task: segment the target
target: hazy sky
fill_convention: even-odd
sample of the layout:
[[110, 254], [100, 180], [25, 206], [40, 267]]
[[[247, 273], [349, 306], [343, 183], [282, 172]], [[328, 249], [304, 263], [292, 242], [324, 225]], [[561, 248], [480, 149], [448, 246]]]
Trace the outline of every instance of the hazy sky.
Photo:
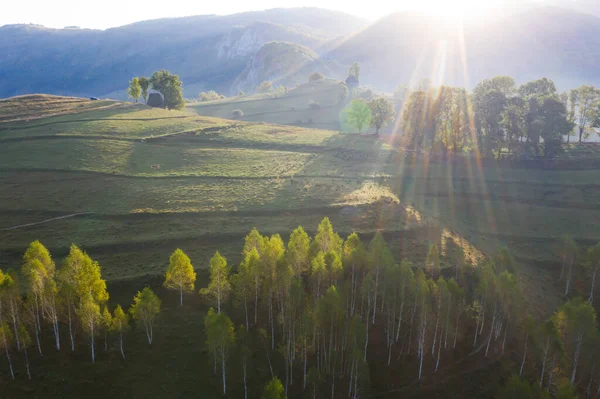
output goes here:
[[231, 14], [239, 12], [280, 7], [300, 7], [304, 6], [319, 7], [343, 11], [373, 20], [395, 11], [416, 10], [440, 14], [473, 14], [486, 12], [528, 0], [373, 0], [369, 1], [351, 0], [342, 1], [338, 0], [287, 0], [283, 1], [263, 0], [238, 1], [228, 0], [213, 1], [209, 0], [161, 0], [105, 0], [101, 1], [81, 0], [6, 0], [1, 7], [0, 16], [0, 25], [20, 23], [34, 23], [56, 28], [74, 25], [84, 28], [95, 28], [102, 29], [123, 25], [142, 20], [161, 18], [208, 14]]

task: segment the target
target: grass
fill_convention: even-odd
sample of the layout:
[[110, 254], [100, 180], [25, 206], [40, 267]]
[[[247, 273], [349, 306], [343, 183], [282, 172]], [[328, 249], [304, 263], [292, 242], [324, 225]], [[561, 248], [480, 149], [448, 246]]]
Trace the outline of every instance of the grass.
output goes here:
[[[219, 397], [219, 382], [213, 377], [200, 333], [206, 308], [195, 295], [182, 310], [174, 306], [176, 295], [160, 289], [160, 275], [165, 269], [170, 253], [179, 246], [189, 255], [200, 276], [199, 286], [204, 286], [209, 258], [219, 249], [233, 267], [240, 262], [244, 236], [255, 226], [264, 234], [282, 233], [284, 239], [299, 224], [313, 236], [320, 220], [327, 215], [343, 237], [357, 230], [366, 241], [378, 230], [383, 232], [396, 258], [407, 257], [419, 265], [432, 241], [442, 245], [443, 267], [454, 267], [459, 246], [475, 262], [505, 243], [518, 259], [530, 304], [542, 315], [560, 301], [555, 281], [556, 264], [551, 248], [557, 236], [569, 232], [583, 245], [600, 240], [600, 187], [597, 170], [548, 170], [482, 166], [474, 162], [441, 164], [422, 159], [412, 160], [373, 136], [198, 116], [194, 111], [212, 104], [200, 104], [187, 111], [166, 111], [121, 102], [102, 109], [73, 109], [67, 100], [46, 97], [47, 104], [30, 105], [27, 99], [0, 102], [0, 115], [19, 115], [0, 124], [0, 268], [18, 266], [23, 252], [31, 240], [40, 239], [60, 262], [74, 241], [101, 263], [103, 276], [108, 280], [112, 303], [128, 304], [136, 291], [148, 284], [158, 289], [166, 307], [160, 318], [154, 347], [146, 345], [142, 331], [134, 331], [126, 340], [127, 361], [123, 363], [115, 347], [100, 353], [97, 365], [88, 364], [88, 347], [80, 336], [77, 354], [48, 352], [43, 360], [33, 356], [34, 383], [29, 383], [19, 374], [19, 383], [4, 384], [6, 397], [103, 397], [107, 396], [162, 397], [201, 395], [206, 398]], [[428, 393], [435, 394], [449, 391], [463, 377], [444, 373]], [[265, 381], [270, 373], [261, 358], [252, 369], [257, 381]], [[82, 212], [87, 214], [11, 230], [7, 228]], [[231, 371], [231, 397], [240, 397], [238, 373]], [[419, 386], [402, 391], [405, 397], [419, 396]], [[374, 372], [371, 376], [375, 385], [390, 378]], [[280, 104], [268, 94], [257, 96], [255, 100]], [[164, 373], [154, 374], [148, 364], [163, 364]], [[5, 364], [0, 362], [0, 381], [6, 382]], [[473, 365], [475, 374], [486, 380], [485, 372]], [[229, 100], [237, 108], [246, 104], [241, 99]], [[465, 389], [481, 394], [479, 383]], [[65, 386], [65, 377], [79, 382]], [[483, 365], [501, 369], [502, 364]]]
[[[377, 228], [395, 235], [412, 228], [435, 225], [435, 234], [427, 234], [427, 240], [442, 242], [447, 230], [487, 253], [506, 243], [522, 263], [553, 268], [552, 242], [566, 232], [585, 244], [600, 240], [600, 187], [597, 182], [597, 170], [541, 170], [478, 165], [474, 160], [441, 165], [422, 158], [414, 160], [372, 136], [252, 122], [222, 120], [196, 115], [197, 110], [223, 103], [238, 107], [260, 101], [278, 106], [292, 98], [305, 98], [324, 88], [331, 89], [332, 80], [292, 89], [284, 100], [271, 93], [198, 104], [185, 111], [167, 111], [129, 103], [116, 103], [110, 108], [75, 110], [64, 104], [99, 104], [83, 100], [35, 96], [35, 107], [28, 96], [0, 103], [0, 114], [9, 115], [11, 110], [19, 109], [19, 121], [0, 123], [0, 217], [0, 229], [82, 212], [92, 214], [1, 232], [0, 264], [15, 264], [30, 240], [39, 238], [60, 254], [74, 241], [103, 261], [103, 266], [112, 280], [161, 271], [170, 251], [186, 242], [201, 266], [218, 247], [211, 236], [218, 237], [237, 263], [240, 242], [252, 226], [273, 233], [289, 230], [299, 224], [311, 230], [325, 214], [336, 220], [336, 228], [346, 233], [358, 230], [369, 235]], [[67, 114], [54, 115], [58, 103]], [[151, 253], [147, 257], [135, 253], [142, 248]], [[48, 102], [46, 113], [41, 99]]]
[[[340, 129], [339, 113], [345, 106], [340, 100], [340, 82], [329, 79], [325, 80], [309, 83], [291, 89], [286, 93], [265, 93], [229, 98], [221, 100], [191, 104], [189, 108], [201, 115], [228, 119], [233, 118], [233, 111], [239, 109], [245, 114], [238, 120], [293, 125], [336, 130]], [[320, 107], [316, 109], [310, 107], [311, 101], [319, 103]]]

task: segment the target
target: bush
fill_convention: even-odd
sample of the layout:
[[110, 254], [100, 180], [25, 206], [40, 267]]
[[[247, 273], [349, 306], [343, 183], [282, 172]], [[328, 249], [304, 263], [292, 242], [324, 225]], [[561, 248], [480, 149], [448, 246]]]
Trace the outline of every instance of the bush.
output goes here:
[[309, 75], [309, 83], [319, 81], [325, 79], [325, 77], [322, 73], [318, 72], [314, 72]]
[[218, 100], [219, 99], [225, 98], [225, 96], [220, 95], [216, 92], [212, 90], [211, 91], [205, 92], [201, 92], [198, 97], [201, 102]]
[[311, 100], [309, 104], [309, 107], [312, 109], [319, 109], [321, 107], [319, 103], [315, 101]]
[[264, 81], [259, 85], [258, 90], [259, 92], [264, 93], [269, 92], [273, 90], [273, 83], [270, 81]]
[[236, 109], [232, 111], [232, 116], [235, 118], [239, 118], [244, 116], [244, 115], [243, 111], [239, 109]]

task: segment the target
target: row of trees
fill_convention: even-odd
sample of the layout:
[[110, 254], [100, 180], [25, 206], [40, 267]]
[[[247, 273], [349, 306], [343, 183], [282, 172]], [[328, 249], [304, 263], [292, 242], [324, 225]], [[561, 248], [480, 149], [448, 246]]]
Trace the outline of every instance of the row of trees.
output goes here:
[[135, 77], [129, 82], [129, 86], [127, 90], [127, 94], [138, 103], [140, 95], [147, 104], [149, 94], [147, 90], [151, 89], [160, 93], [163, 99], [163, 106], [169, 109], [181, 109], [185, 107], [185, 103], [183, 98], [182, 83], [179, 79], [178, 75], [173, 74], [166, 70], [154, 72], [151, 78], [143, 77]]
[[[206, 347], [213, 361], [214, 373], [222, 381], [223, 393], [227, 392], [228, 367], [235, 364], [243, 378], [247, 396], [248, 369], [263, 361], [269, 368], [272, 380], [265, 391], [278, 391], [278, 376], [285, 396], [292, 389], [309, 393], [328, 392], [334, 398], [341, 391], [356, 399], [369, 389], [369, 363], [386, 364], [403, 375], [421, 379], [425, 373], [437, 373], [452, 357], [478, 353], [482, 356], [499, 357], [507, 350], [516, 351], [522, 356], [514, 374], [528, 378], [544, 390], [556, 393], [566, 379], [570, 385], [590, 390], [599, 375], [597, 325], [592, 294], [586, 301], [578, 297], [566, 302], [547, 321], [536, 326], [527, 312], [518, 275], [518, 266], [505, 247], [479, 265], [454, 260], [443, 268], [438, 246], [432, 244], [425, 259], [413, 264], [408, 260], [396, 261], [381, 234], [376, 234], [366, 246], [355, 232], [344, 241], [334, 230], [329, 220], [325, 217], [312, 238], [300, 227], [294, 230], [286, 244], [278, 234], [263, 237], [255, 228], [246, 236], [240, 265], [232, 271], [225, 258], [217, 251], [209, 263], [210, 283], [198, 291], [211, 305], [204, 322]], [[129, 315], [145, 330], [149, 345], [153, 339], [153, 325], [162, 303], [149, 287], [137, 293], [128, 313], [118, 306], [111, 312], [107, 305], [108, 293], [97, 262], [73, 245], [61, 268], [56, 270], [49, 252], [37, 241], [30, 245], [24, 256], [21, 274], [27, 295], [23, 296], [16, 270], [0, 273], [0, 342], [12, 370], [11, 355], [15, 350], [25, 355], [34, 338], [41, 355], [40, 331], [47, 328], [55, 338], [56, 350], [61, 350], [62, 336], [67, 330], [71, 351], [75, 350], [75, 325], [88, 336], [93, 362], [97, 338], [114, 332], [124, 358], [123, 335], [129, 328]], [[178, 305], [183, 306], [186, 295], [195, 292], [196, 275], [190, 258], [178, 248], [170, 257], [164, 280], [164, 287], [178, 291]], [[570, 273], [571, 254], [568, 240], [561, 240], [557, 247], [563, 263], [563, 276]], [[586, 252], [593, 255], [600, 245]]]
[[594, 87], [584, 86], [569, 93], [559, 93], [551, 80], [544, 78], [517, 86], [513, 78], [503, 76], [480, 82], [470, 94], [464, 89], [443, 86], [405, 92], [407, 98], [401, 118], [401, 125], [407, 145], [417, 150], [429, 150], [457, 153], [475, 151], [484, 157], [503, 157], [521, 158], [529, 156], [551, 156], [561, 151], [564, 135], [569, 140], [577, 125], [580, 142], [591, 126], [600, 126], [600, 92]]

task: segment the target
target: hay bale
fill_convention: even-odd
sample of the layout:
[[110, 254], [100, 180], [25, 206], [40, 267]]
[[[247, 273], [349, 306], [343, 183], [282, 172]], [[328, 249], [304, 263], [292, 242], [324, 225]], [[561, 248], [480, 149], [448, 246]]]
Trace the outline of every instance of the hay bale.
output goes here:
[[148, 99], [147, 101], [147, 105], [154, 107], [160, 108], [164, 108], [164, 101], [162, 95], [159, 93], [149, 93]]

